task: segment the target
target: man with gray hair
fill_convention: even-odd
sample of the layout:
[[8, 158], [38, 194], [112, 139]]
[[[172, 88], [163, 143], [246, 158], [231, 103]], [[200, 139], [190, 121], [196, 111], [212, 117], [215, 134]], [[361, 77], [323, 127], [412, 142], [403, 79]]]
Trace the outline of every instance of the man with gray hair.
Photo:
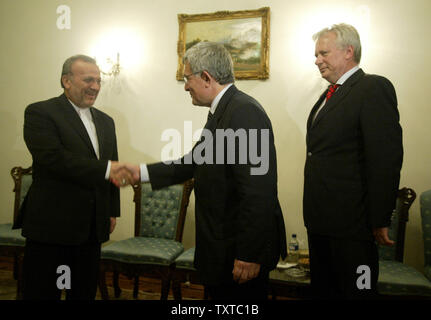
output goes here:
[[69, 58], [64, 63], [61, 78], [61, 85], [64, 91], [60, 96], [31, 104], [25, 109], [24, 130], [24, 139], [33, 159], [32, 184], [21, 207], [19, 216], [13, 228], [22, 227], [22, 233], [26, 240], [24, 257], [23, 292], [23, 299], [43, 299], [56, 300], [60, 299], [62, 290], [66, 288], [66, 299], [91, 300], [95, 298], [97, 285], [101, 243], [107, 241], [116, 224], [116, 219], [120, 214], [119, 189], [108, 180], [121, 171], [118, 160], [114, 120], [103, 112], [93, 107], [101, 86], [100, 72], [95, 60], [85, 55], [77, 55]]
[[[233, 64], [230, 54], [223, 45], [210, 42], [201, 42], [187, 50], [184, 59], [185, 65], [184, 72], [185, 90], [189, 92], [194, 105], [210, 108], [208, 119], [204, 129], [207, 132], [192, 149], [193, 161], [188, 162], [185, 156], [178, 161], [168, 164], [162, 162], [142, 166], [129, 165], [129, 169], [134, 172], [136, 179], [150, 182], [153, 189], [158, 189], [194, 178], [196, 229], [195, 267], [211, 298], [232, 300], [245, 299], [267, 299], [268, 291], [269, 272], [277, 265], [280, 256], [286, 257], [286, 244], [284, 222], [277, 194], [277, 172], [276, 153], [271, 123], [263, 108], [256, 100], [236, 88], [234, 84]], [[246, 163], [228, 163], [229, 153], [234, 152], [237, 161], [242, 148], [237, 142], [234, 149], [228, 149], [223, 156], [224, 163], [216, 160], [220, 150], [217, 146], [225, 146], [225, 136], [215, 135], [216, 130], [243, 130], [246, 134], [246, 144], [255, 148], [260, 155], [263, 148], [259, 137], [261, 132], [266, 130], [268, 139], [263, 142], [268, 150], [267, 156], [268, 170], [263, 174], [252, 175], [254, 164], [248, 155]], [[204, 156], [208, 161], [201, 162], [196, 159], [196, 151], [206, 144], [203, 152], [210, 152]], [[257, 141], [248, 133], [252, 130], [257, 131]]]
[[[307, 123], [305, 176], [304, 185], [303, 212], [305, 225], [307, 229], [310, 255], [311, 283], [317, 297], [358, 298], [375, 297], [378, 274], [378, 252], [375, 240], [381, 245], [394, 245], [388, 236], [388, 229], [396, 200], [403, 157], [402, 130], [400, 126], [395, 89], [389, 80], [381, 76], [366, 74], [359, 67], [361, 56], [361, 47], [359, 34], [354, 27], [346, 24], [338, 24], [317, 33], [313, 38], [316, 42], [315, 48], [316, 64], [323, 78], [329, 82], [330, 86], [321, 96], [312, 109]], [[361, 276], [365, 281], [357, 279]]]

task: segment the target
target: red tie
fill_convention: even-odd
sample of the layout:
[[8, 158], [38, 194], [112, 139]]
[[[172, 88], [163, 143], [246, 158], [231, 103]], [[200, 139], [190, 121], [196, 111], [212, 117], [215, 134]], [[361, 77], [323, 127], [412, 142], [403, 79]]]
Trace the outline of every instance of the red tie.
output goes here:
[[326, 95], [327, 100], [329, 100], [332, 96], [336, 90], [340, 85], [339, 84], [335, 84], [330, 86], [328, 91]]

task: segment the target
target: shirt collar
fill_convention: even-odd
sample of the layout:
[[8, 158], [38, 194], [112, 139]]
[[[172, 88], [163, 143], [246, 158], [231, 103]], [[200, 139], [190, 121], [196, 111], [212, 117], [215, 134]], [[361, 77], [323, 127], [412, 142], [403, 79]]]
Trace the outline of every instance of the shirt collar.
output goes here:
[[90, 107], [88, 108], [81, 108], [77, 106], [69, 99], [68, 100], [72, 105], [78, 114], [78, 115], [83, 114], [89, 115], [90, 114], [91, 116]]
[[230, 83], [220, 91], [213, 101], [212, 100], [210, 111], [213, 115], [214, 114], [219, 103], [221, 99], [224, 94], [233, 84], [234, 83]]
[[343, 85], [345, 81], [357, 71], [359, 70], [359, 66], [357, 65], [351, 69], [344, 74], [337, 82], [337, 84], [342, 85]]

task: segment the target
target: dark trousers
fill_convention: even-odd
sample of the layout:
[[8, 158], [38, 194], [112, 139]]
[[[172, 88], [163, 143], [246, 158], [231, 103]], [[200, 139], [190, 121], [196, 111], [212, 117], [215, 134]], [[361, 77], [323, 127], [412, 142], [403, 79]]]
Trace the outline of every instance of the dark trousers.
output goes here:
[[64, 245], [48, 244], [36, 242], [27, 239], [25, 248], [23, 270], [23, 300], [60, 300], [62, 290], [57, 287], [59, 282], [61, 288], [67, 281], [62, 281], [67, 274], [63, 269], [58, 270], [59, 266], [66, 266], [70, 268], [70, 289], [66, 289], [66, 300], [94, 300], [96, 295], [98, 279], [101, 244], [94, 240], [89, 241], [81, 245]]
[[221, 285], [217, 286], [206, 286], [210, 299], [215, 300], [234, 300], [263, 301], [268, 299], [269, 272], [263, 272], [261, 271], [257, 277], [242, 284], [232, 281], [226, 284]]
[[[336, 238], [308, 233], [308, 238], [310, 257], [311, 284], [313, 293], [315, 298], [334, 299], [368, 299], [377, 297], [377, 281], [379, 270], [377, 246], [374, 241], [357, 240]], [[366, 288], [360, 289], [365, 282], [363, 280], [367, 273], [363, 268], [357, 268], [361, 266], [369, 266], [370, 288]]]

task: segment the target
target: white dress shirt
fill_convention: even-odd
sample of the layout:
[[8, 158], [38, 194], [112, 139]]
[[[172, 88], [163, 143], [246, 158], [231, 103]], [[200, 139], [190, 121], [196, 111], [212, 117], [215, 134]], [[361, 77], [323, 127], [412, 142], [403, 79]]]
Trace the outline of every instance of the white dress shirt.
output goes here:
[[[91, 108], [83, 108], [77, 107], [70, 99], [69, 101], [77, 112], [79, 116], [85, 127], [91, 141], [94, 150], [98, 159], [100, 159], [99, 149], [99, 145], [95, 126], [90, 109]], [[109, 178], [110, 169], [111, 165], [111, 161], [109, 159], [107, 167], [107, 170], [105, 174], [105, 179], [108, 180]]]

